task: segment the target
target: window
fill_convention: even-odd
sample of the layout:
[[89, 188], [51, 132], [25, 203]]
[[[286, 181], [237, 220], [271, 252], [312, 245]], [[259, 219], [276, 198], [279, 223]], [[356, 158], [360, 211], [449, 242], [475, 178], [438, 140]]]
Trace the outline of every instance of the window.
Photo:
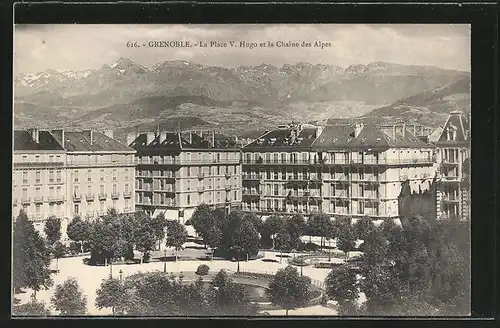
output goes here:
[[191, 201], [191, 199], [190, 195], [187, 195], [187, 205], [190, 205]]
[[104, 186], [105, 185], [100, 185], [100, 194], [103, 195], [105, 191]]
[[41, 207], [40, 204], [36, 204], [35, 208], [36, 210], [36, 215], [38, 216], [40, 215], [40, 211]]
[[22, 193], [23, 191], [23, 198], [26, 199], [27, 197], [27, 188], [23, 188]]
[[76, 185], [74, 187], [74, 195], [79, 195], [79, 187], [80, 186]]
[[79, 182], [78, 171], [74, 171], [74, 182], [77, 183]]
[[128, 193], [129, 191], [129, 185], [130, 184], [126, 183], [124, 189], [125, 187], [125, 193]]
[[87, 175], [87, 181], [89, 182], [93, 181], [92, 180], [91, 170], [88, 170]]
[[104, 201], [100, 201], [100, 211], [101, 213], [104, 212], [104, 206], [105, 202]]
[[49, 171], [49, 183], [55, 182], [54, 181], [54, 171]]
[[112, 207], [115, 209], [117, 209], [117, 203], [116, 199], [113, 199], [112, 202]]
[[220, 155], [218, 152], [216, 155], [216, 160], [218, 164], [220, 161]]
[[23, 184], [29, 183], [28, 182], [28, 172], [24, 171], [23, 174]]
[[116, 194], [117, 192], [117, 185], [115, 184], [113, 184], [113, 193]]
[[59, 184], [62, 180], [61, 179], [61, 171], [56, 171], [56, 180]]
[[57, 186], [56, 192], [56, 196], [62, 196], [62, 190], [61, 186]]
[[358, 208], [358, 214], [364, 214], [365, 205], [364, 202], [360, 202]]
[[274, 195], [277, 196], [279, 195], [279, 188], [278, 190], [279, 186], [278, 185], [274, 185]]
[[125, 169], [124, 172], [125, 170], [124, 180], [126, 181], [130, 180], [129, 179], [128, 169], [126, 167]]
[[54, 196], [54, 187], [52, 186], [50, 187], [49, 188], [49, 196]]
[[92, 195], [92, 187], [93, 186], [89, 185], [87, 187], [87, 195]]
[[77, 216], [79, 215], [79, 204], [74, 204], [74, 215]]
[[104, 169], [101, 169], [100, 172], [100, 180], [101, 182], [105, 181], [104, 173]]
[[190, 191], [191, 189], [191, 181], [189, 178], [187, 181], [187, 190]]
[[115, 181], [117, 180], [116, 173], [116, 169], [113, 169], [112, 176], [112, 180]]
[[234, 191], [234, 200], [238, 199], [237, 198], [237, 191]]
[[[217, 175], [220, 175], [220, 166], [217, 166]], [[217, 155], [219, 155], [218, 153]]]
[[41, 173], [40, 171], [36, 171], [35, 176], [35, 183], [40, 183], [40, 179]]

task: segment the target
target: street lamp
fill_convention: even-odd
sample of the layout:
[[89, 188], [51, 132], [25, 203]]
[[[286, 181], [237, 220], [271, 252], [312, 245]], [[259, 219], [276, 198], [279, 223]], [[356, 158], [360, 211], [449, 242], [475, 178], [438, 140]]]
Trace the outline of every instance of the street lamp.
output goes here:
[[120, 283], [122, 283], [123, 279], [123, 273], [122, 269], [120, 269], [119, 274]]
[[166, 273], [167, 266], [166, 261], [167, 255], [167, 251], [165, 247], [164, 252], [164, 265], [163, 272]]

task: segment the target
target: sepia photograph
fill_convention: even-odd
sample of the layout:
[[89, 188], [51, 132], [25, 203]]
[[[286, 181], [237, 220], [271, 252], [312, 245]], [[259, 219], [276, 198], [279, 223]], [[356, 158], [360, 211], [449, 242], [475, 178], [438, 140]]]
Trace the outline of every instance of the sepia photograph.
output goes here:
[[471, 136], [471, 30], [468, 24], [147, 24], [14, 24], [12, 211], [12, 318], [43, 317], [210, 317], [367, 316], [371, 317], [467, 316], [471, 314], [470, 172]]

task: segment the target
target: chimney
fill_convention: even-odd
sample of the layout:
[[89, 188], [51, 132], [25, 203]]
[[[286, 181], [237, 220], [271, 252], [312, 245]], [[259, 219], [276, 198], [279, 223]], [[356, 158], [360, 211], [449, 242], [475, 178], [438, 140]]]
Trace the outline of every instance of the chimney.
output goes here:
[[63, 147], [64, 147], [64, 129], [55, 129], [51, 131], [51, 132], [53, 136], [59, 144]]
[[39, 143], [39, 132], [38, 128], [31, 128], [33, 129], [29, 129], [29, 133], [30, 133], [32, 139], [37, 143]]
[[93, 146], [93, 130], [91, 129], [87, 130], [85, 130], [84, 129], [83, 134], [89, 141], [91, 146], [92, 144]]
[[357, 123], [356, 125], [355, 123], [354, 130], [355, 133], [354, 138], [358, 138], [359, 134], [360, 134], [364, 127], [364, 124], [362, 123]]
[[113, 131], [111, 130], [107, 130], [103, 132], [106, 136], [112, 139], [113, 139]]
[[147, 132], [146, 135], [146, 145], [149, 145], [155, 138], [155, 132]]
[[165, 141], [167, 137], [167, 132], [165, 131], [160, 131], [159, 136], [159, 142], [161, 143]]
[[126, 143], [127, 141], [127, 146], [130, 146], [137, 137], [137, 133], [131, 132], [132, 133], [128, 133], [127, 136]]

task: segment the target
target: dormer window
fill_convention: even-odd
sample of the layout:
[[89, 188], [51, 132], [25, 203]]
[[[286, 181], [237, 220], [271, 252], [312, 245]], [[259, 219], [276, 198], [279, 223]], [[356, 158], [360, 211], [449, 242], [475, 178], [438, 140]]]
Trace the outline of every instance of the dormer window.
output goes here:
[[447, 129], [447, 140], [450, 141], [455, 141], [457, 136], [457, 127], [450, 125]]

